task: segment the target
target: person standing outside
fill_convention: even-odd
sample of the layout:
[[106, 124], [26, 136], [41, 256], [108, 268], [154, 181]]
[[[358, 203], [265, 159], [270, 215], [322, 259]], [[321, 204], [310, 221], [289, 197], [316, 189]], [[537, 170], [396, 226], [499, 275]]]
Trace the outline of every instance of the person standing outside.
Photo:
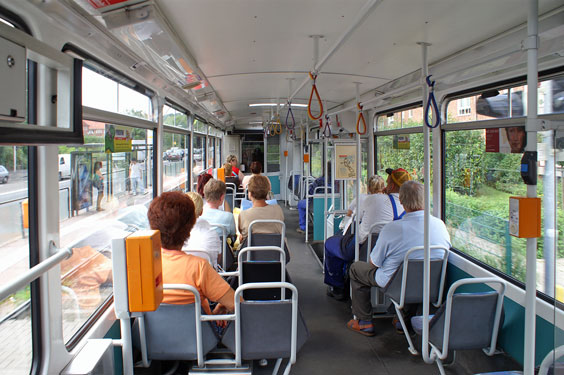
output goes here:
[[94, 164], [93, 186], [97, 188], [97, 198], [96, 211], [102, 211], [101, 203], [104, 195], [104, 177], [101, 171], [102, 166], [102, 162], [98, 161]]
[[129, 173], [131, 185], [132, 194], [137, 195], [138, 188], [140, 188], [142, 193], [143, 193], [144, 189], [141, 180], [142, 172], [141, 167], [138, 163], [136, 159], [132, 159], [130, 166]]

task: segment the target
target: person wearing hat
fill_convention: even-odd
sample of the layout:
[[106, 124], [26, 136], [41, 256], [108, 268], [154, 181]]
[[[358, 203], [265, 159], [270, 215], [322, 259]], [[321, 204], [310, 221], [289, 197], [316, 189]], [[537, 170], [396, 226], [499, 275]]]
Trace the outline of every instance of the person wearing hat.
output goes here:
[[[414, 181], [403, 181], [395, 170], [389, 175], [392, 180], [402, 183], [399, 192], [399, 198], [406, 212], [405, 216], [400, 220], [391, 222], [384, 226], [370, 255], [370, 262], [355, 262], [351, 267], [349, 272], [352, 292], [352, 304], [353, 318], [347, 324], [347, 328], [366, 336], [375, 336], [372, 320], [372, 308], [370, 299], [372, 286], [384, 288], [393, 275], [403, 262], [405, 254], [411, 248], [423, 245], [424, 229], [424, 188], [421, 183]], [[443, 221], [430, 215], [429, 229], [431, 246], [442, 246], [448, 249], [451, 245], [449, 234]], [[443, 258], [444, 254], [444, 249], [431, 249], [431, 259]], [[413, 252], [413, 258], [422, 259], [422, 251]], [[414, 305], [404, 309], [408, 314], [413, 312]], [[410, 322], [406, 317], [405, 321]]]

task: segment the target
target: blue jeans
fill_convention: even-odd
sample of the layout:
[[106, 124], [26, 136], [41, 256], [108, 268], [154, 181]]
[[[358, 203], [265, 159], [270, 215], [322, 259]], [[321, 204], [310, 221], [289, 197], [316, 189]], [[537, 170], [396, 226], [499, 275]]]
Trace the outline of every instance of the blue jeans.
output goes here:
[[138, 177], [134, 177], [132, 178], [131, 179], [131, 191], [135, 194], [139, 193], [138, 192], [138, 188], [141, 188], [141, 191], [143, 188], [142, 183], [140, 178]]
[[[305, 231], [306, 225], [306, 201], [307, 200], [303, 199], [298, 202], [299, 221], [299, 227], [303, 230]], [[310, 208], [311, 211], [311, 205], [309, 208]]]

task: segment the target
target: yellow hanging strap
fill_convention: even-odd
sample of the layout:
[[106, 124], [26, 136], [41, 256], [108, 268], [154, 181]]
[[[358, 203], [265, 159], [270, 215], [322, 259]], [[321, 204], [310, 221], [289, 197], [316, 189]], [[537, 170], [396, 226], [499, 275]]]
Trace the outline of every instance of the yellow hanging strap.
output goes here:
[[[361, 135], [362, 135], [366, 134], [367, 130], [367, 127], [365, 119], [363, 115], [362, 108], [363, 108], [361, 104], [359, 103], [357, 103], [357, 107], [359, 110], [359, 112], [356, 124], [356, 132]], [[362, 119], [363, 129], [364, 129], [361, 133], [360, 128], [360, 122]]]
[[[311, 78], [313, 82], [311, 91], [308, 104], [308, 116], [309, 116], [311, 120], [318, 120], [321, 118], [324, 111], [323, 106], [323, 104], [316, 86], [316, 82], [317, 74], [313, 73], [309, 73], [310, 80]], [[311, 105], [314, 94], [315, 94], [319, 105], [319, 114], [316, 116], [313, 115], [311, 111]]]

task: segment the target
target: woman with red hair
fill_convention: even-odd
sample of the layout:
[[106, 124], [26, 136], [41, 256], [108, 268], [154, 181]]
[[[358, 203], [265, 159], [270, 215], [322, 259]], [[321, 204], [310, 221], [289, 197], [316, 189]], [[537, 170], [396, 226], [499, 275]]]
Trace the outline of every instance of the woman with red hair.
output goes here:
[[[188, 284], [194, 286], [199, 291], [202, 301], [202, 306], [207, 315], [212, 313], [207, 300], [218, 302], [213, 314], [221, 314], [234, 311], [234, 291], [205, 259], [190, 255], [182, 251], [182, 246], [188, 238], [196, 221], [195, 206], [191, 199], [185, 194], [178, 192], [166, 192], [154, 199], [151, 204], [148, 211], [148, 217], [151, 229], [159, 230], [161, 235], [163, 284]], [[194, 303], [194, 297], [191, 292], [180, 290], [165, 290], [162, 303], [175, 304], [187, 304]]]

